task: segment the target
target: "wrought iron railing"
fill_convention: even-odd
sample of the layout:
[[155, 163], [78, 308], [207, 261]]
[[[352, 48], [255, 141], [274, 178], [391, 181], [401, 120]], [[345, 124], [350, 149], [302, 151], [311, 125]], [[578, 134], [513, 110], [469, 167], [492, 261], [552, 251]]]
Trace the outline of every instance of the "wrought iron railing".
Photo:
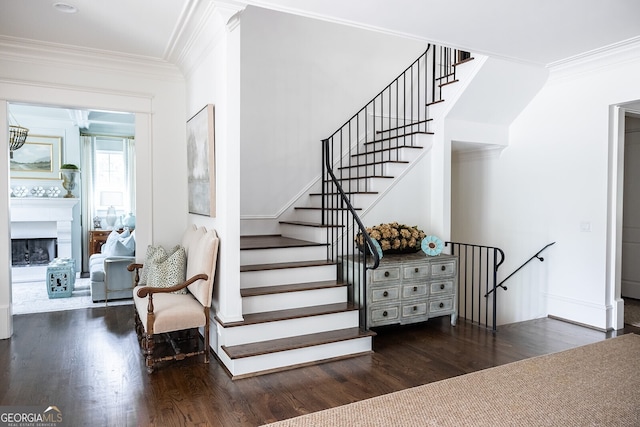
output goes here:
[[496, 288], [498, 269], [504, 261], [504, 253], [500, 248], [473, 244], [454, 242], [446, 242], [445, 246], [450, 248], [451, 255], [458, 255], [458, 316], [478, 325], [484, 326], [493, 330], [497, 331], [497, 293], [491, 291]]
[[[355, 285], [350, 289], [352, 301], [359, 301], [361, 307], [366, 307], [366, 270], [376, 268], [379, 260], [364, 226], [357, 213], [358, 207], [354, 199], [357, 195], [372, 194], [371, 180], [383, 178], [392, 178], [385, 170], [388, 164], [407, 163], [400, 158], [398, 147], [420, 148], [416, 141], [416, 134], [430, 134], [429, 106], [442, 101], [442, 86], [456, 81], [456, 63], [468, 59], [468, 53], [449, 48], [429, 45], [424, 53], [332, 135], [322, 141], [322, 225], [326, 227], [328, 246], [327, 259], [338, 261], [338, 272], [342, 274], [341, 260], [345, 257], [365, 257], [363, 265], [367, 265], [359, 279], [342, 278]], [[366, 310], [361, 310], [361, 328], [366, 329]], [[357, 236], [363, 236], [365, 244], [356, 244]], [[368, 265], [368, 257], [374, 264]]]
[[457, 255], [459, 259], [458, 274], [458, 311], [459, 317], [497, 331], [497, 289], [501, 288], [506, 291], [507, 287], [503, 284], [534, 259], [544, 262], [544, 258], [539, 255], [556, 242], [549, 243], [526, 261], [500, 282], [497, 281], [498, 269], [505, 260], [504, 252], [499, 248], [472, 244], [453, 242], [446, 242], [446, 246], [451, 248], [451, 255]]

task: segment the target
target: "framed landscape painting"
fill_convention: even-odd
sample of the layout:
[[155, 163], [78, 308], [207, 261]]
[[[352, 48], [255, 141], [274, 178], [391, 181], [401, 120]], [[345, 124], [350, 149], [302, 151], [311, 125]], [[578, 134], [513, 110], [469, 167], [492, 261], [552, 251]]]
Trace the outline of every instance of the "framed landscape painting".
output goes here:
[[13, 157], [10, 161], [10, 172], [11, 178], [50, 179], [59, 179], [59, 170], [61, 162], [61, 137], [46, 136], [38, 135], [28, 135], [24, 145], [13, 152]]
[[216, 212], [215, 193], [215, 171], [214, 108], [213, 104], [209, 104], [187, 121], [187, 149], [188, 171], [188, 201], [189, 213], [215, 217]]

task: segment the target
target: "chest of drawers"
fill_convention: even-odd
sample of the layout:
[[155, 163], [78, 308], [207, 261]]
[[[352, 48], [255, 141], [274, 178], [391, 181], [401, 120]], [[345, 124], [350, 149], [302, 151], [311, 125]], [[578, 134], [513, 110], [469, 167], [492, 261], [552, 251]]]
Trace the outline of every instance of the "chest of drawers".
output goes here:
[[[422, 251], [414, 254], [398, 255], [384, 255], [377, 270], [367, 270], [366, 302], [367, 318], [367, 326], [372, 327], [393, 324], [408, 324], [425, 321], [433, 317], [447, 315], [451, 315], [451, 324], [455, 326], [457, 319], [457, 283], [458, 257], [449, 255], [426, 256]], [[362, 304], [359, 293], [363, 264], [353, 257], [345, 257], [343, 264], [343, 278], [354, 285], [355, 293], [354, 299], [356, 303]]]

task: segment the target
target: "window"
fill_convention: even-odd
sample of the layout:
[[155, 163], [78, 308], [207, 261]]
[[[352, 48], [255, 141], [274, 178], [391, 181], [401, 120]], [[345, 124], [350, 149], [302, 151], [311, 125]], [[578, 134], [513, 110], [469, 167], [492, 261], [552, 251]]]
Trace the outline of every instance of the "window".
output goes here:
[[[134, 152], [134, 139], [100, 136], [91, 136], [86, 139], [90, 146], [91, 158], [91, 181], [90, 185], [92, 197], [91, 211], [92, 218], [97, 217], [101, 219], [103, 228], [109, 227], [105, 220], [109, 209], [113, 206], [116, 216], [121, 220], [127, 213], [135, 211]], [[117, 220], [115, 225], [120, 225]]]

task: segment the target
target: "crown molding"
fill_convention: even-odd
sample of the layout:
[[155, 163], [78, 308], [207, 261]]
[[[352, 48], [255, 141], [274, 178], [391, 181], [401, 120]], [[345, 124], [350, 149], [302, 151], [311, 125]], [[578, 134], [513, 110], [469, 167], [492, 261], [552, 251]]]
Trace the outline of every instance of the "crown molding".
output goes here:
[[180, 81], [184, 80], [180, 70], [174, 65], [166, 61], [148, 57], [120, 53], [38, 41], [4, 36], [0, 36], [0, 60], [28, 63], [37, 66], [58, 65], [64, 68], [83, 69], [89, 71], [96, 71], [96, 70], [140, 76], [161, 80]]
[[549, 82], [571, 78], [577, 75], [599, 69], [616, 65], [627, 62], [636, 61], [640, 58], [640, 36], [639, 36], [593, 50], [558, 61], [548, 64], [549, 73]]
[[180, 30], [176, 32], [176, 36], [167, 55], [168, 60], [178, 66], [184, 75], [188, 76], [191, 72], [213, 49], [216, 44], [224, 38], [227, 32], [231, 32], [240, 25], [240, 16], [246, 7], [245, 3], [238, 2], [231, 0], [220, 1], [204, 0], [193, 0], [189, 5], [189, 10], [185, 12], [185, 17]]

